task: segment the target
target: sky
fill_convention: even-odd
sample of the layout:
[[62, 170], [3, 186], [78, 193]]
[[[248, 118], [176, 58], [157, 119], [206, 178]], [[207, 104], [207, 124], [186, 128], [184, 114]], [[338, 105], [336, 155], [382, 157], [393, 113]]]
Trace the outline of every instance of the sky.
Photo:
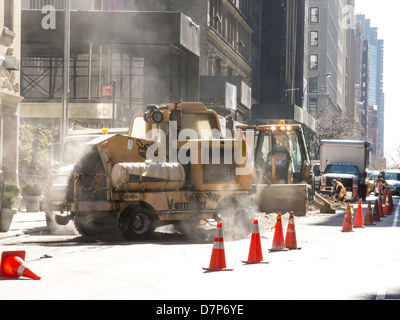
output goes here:
[[384, 55], [384, 78], [385, 108], [385, 155], [390, 161], [390, 155], [394, 155], [398, 158], [397, 154], [393, 152], [396, 146], [400, 146], [400, 100], [398, 96], [400, 92], [400, 40], [399, 32], [400, 12], [400, 1], [394, 0], [356, 0], [355, 14], [361, 13], [365, 14], [366, 18], [371, 19], [371, 27], [378, 27], [378, 38], [385, 40]]

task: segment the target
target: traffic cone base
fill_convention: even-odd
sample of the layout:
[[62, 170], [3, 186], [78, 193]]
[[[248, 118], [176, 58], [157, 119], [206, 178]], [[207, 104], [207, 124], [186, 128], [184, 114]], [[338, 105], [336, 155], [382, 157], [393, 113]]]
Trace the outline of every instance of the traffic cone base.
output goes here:
[[289, 249], [285, 248], [272, 248], [268, 249], [269, 251], [269, 252], [273, 253], [271, 252], [276, 252], [289, 251]]
[[348, 204], [344, 219], [343, 225], [342, 232], [353, 232], [352, 221], [352, 210], [350, 206], [350, 204]]
[[24, 251], [14, 251], [10, 252], [3, 252], [1, 257], [0, 272], [0, 279], [17, 279], [21, 277], [28, 278], [35, 280], [41, 280], [41, 278], [31, 271], [25, 264], [25, 260], [26, 252]]
[[259, 230], [258, 220], [256, 218], [254, 221], [252, 234], [250, 248], [249, 252], [248, 259], [247, 261], [242, 261], [243, 263], [248, 264], [267, 264], [270, 262], [264, 262], [263, 259], [261, 240]]
[[221, 268], [201, 268], [205, 271], [212, 271], [216, 272], [225, 271], [233, 271], [233, 269]]
[[280, 212], [277, 217], [277, 221], [275, 227], [275, 231], [273, 241], [272, 248], [269, 249], [270, 252], [287, 251], [289, 251], [288, 250], [285, 245], [285, 241], [284, 239], [282, 225], [282, 220]]
[[221, 222], [218, 222], [217, 227], [212, 254], [210, 264], [208, 268], [202, 268], [203, 270], [208, 271], [231, 271], [234, 269], [227, 269], [226, 267], [226, 263], [224, 245], [223, 235], [222, 224]]
[[252, 265], [257, 264], [269, 264], [269, 262], [265, 261], [242, 261], [242, 263], [247, 264], [254, 264]]

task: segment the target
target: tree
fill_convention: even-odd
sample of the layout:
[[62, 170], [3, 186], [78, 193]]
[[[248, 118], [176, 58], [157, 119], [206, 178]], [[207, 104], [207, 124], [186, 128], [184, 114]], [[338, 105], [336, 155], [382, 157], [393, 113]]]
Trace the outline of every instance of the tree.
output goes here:
[[21, 124], [19, 134], [19, 165], [20, 171], [24, 172], [28, 174], [39, 174], [41, 171], [41, 162], [50, 156], [51, 146], [54, 140], [49, 130], [42, 129], [38, 127], [27, 124]]
[[350, 140], [361, 141], [365, 139], [364, 130], [360, 123], [347, 115], [343, 113], [338, 114], [328, 113], [319, 113], [316, 117], [318, 124], [318, 131], [320, 140]]
[[391, 167], [394, 169], [400, 169], [400, 145], [397, 145], [392, 154], [389, 155], [389, 156], [391, 163]]

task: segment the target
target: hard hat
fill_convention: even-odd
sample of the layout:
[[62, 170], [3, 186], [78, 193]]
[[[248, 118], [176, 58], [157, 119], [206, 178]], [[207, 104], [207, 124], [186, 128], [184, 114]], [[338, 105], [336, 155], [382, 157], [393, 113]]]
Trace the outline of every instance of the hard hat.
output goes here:
[[333, 186], [336, 185], [337, 181], [338, 180], [334, 179], [333, 178], [332, 183]]

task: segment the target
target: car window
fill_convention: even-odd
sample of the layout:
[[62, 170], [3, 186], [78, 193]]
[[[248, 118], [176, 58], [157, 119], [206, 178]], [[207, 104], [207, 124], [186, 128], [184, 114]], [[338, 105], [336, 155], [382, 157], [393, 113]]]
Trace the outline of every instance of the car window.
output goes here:
[[359, 173], [358, 168], [352, 165], [338, 165], [332, 164], [334, 165], [328, 165], [325, 170], [325, 174], [332, 173], [341, 173], [346, 174], [359, 175]]
[[385, 179], [388, 180], [400, 180], [400, 174], [395, 172], [386, 172]]

